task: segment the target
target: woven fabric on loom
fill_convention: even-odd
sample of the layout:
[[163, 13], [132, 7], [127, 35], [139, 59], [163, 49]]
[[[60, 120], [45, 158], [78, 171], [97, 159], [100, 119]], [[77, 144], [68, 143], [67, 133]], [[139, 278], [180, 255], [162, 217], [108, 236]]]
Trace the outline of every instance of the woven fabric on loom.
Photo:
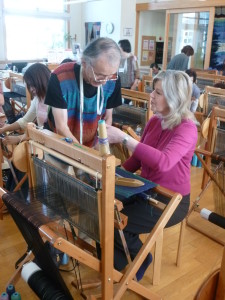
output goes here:
[[94, 187], [90, 186], [58, 169], [53, 166], [49, 165], [35, 157], [33, 159], [36, 176], [36, 188], [34, 193], [32, 193], [32, 197], [36, 200], [40, 202], [46, 207], [50, 209], [55, 213], [86, 234], [96, 241], [99, 241], [100, 237], [99, 232], [98, 198], [98, 191], [96, 191]]
[[158, 185], [142, 177], [127, 171], [118, 167], [116, 169], [116, 174], [118, 174], [120, 176], [127, 178], [131, 178], [139, 180], [143, 182], [144, 184], [143, 186], [139, 187], [130, 187], [120, 186], [116, 185], [115, 190], [115, 194], [116, 198], [122, 201], [131, 197], [135, 195], [140, 194], [149, 190], [157, 186]]

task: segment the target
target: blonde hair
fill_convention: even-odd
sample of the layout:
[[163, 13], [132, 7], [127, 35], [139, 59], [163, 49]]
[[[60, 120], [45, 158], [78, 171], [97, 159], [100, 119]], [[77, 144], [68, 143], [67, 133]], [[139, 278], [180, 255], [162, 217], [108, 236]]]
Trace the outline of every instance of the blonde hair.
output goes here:
[[170, 110], [169, 114], [165, 116], [160, 116], [162, 119], [162, 125], [163, 129], [172, 129], [176, 126], [180, 124], [184, 119], [192, 120], [194, 123], [198, 124], [198, 123], [194, 115], [190, 110], [192, 90], [192, 83], [189, 77], [185, 72], [181, 71], [169, 70], [165, 70], [167, 71], [162, 71], [157, 74], [153, 81], [153, 87], [157, 81], [162, 81], [162, 90]]

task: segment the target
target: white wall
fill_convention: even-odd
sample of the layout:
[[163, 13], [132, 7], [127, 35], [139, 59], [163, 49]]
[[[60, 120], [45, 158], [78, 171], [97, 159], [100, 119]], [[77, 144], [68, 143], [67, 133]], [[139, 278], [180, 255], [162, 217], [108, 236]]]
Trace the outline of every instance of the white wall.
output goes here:
[[[131, 42], [132, 50], [133, 52], [135, 43], [136, 9], [136, 3], [138, 0], [104, 0], [100, 1], [95, 1], [82, 4], [77, 4], [71, 5], [71, 35], [77, 34], [77, 42], [81, 42], [81, 47], [85, 48], [85, 22], [101, 22], [101, 36], [107, 36], [113, 39], [117, 42], [121, 39], [127, 39]], [[164, 38], [165, 24], [165, 12], [151, 12], [147, 11], [145, 12], [141, 12], [140, 17], [140, 25], [138, 58], [140, 61], [141, 37], [143, 35], [155, 35], [158, 42], [160, 36]], [[106, 24], [111, 21], [114, 25], [114, 31], [111, 35], [106, 32]], [[130, 28], [131, 36], [124, 35], [126, 28]]]
[[[134, 50], [135, 39], [135, 35], [136, 15], [136, 0], [122, 0], [121, 3], [121, 22], [120, 35], [120, 39], [127, 39], [130, 41], [131, 45], [132, 51]], [[127, 28], [131, 28], [132, 35], [130, 36], [128, 36], [124, 35], [124, 29], [126, 29]]]
[[[138, 60], [140, 65], [141, 48], [142, 36], [146, 35], [147, 36], [154, 36], [156, 37], [156, 41], [164, 41], [165, 29], [165, 25], [166, 13], [162, 11], [163, 12], [151, 11], [142, 11], [140, 14], [139, 34], [138, 49]], [[147, 69], [147, 74], [149, 70], [149, 66], [145, 67], [140, 67], [144, 70]], [[162, 40], [159, 39], [161, 36]]]
[[[77, 34], [77, 42], [81, 42], [81, 48], [85, 48], [85, 22], [101, 22], [101, 37], [109, 37], [113, 39], [117, 42], [120, 38], [121, 18], [121, 0], [102, 0], [104, 1], [89, 2], [81, 4], [77, 4], [71, 5], [71, 35]], [[106, 24], [110, 22], [114, 24], [114, 30], [112, 34], [108, 34], [106, 31]], [[76, 15], [76, 20], [73, 19]]]
[[0, 49], [0, 61], [3, 60], [4, 60], [5, 54], [5, 50], [3, 46], [4, 45], [3, 41], [4, 43], [4, 34], [5, 34], [3, 21], [2, 8], [2, 3], [0, 3], [0, 46], [1, 44]]
[[[136, 0], [101, 0], [103, 1], [90, 2], [82, 4], [77, 4], [71, 5], [71, 35], [77, 34], [77, 42], [80, 42], [83, 49], [85, 46], [85, 22], [101, 22], [101, 36], [103, 37], [107, 36], [113, 39], [117, 42], [121, 39], [127, 39], [131, 42], [132, 50], [134, 50], [135, 36], [136, 9], [136, 8]], [[114, 24], [114, 31], [111, 35], [106, 32], [106, 24], [110, 22]], [[131, 36], [124, 35], [126, 28], [130, 28]]]

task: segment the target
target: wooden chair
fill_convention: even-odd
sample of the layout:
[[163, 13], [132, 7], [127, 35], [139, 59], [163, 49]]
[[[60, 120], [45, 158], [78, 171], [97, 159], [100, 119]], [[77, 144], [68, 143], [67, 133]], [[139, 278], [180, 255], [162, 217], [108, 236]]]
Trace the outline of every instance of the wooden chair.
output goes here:
[[224, 248], [222, 261], [221, 266], [221, 268], [216, 270], [208, 276], [202, 284], [197, 292], [197, 293], [194, 298], [194, 300], [224, 300], [225, 298], [225, 248]]
[[[168, 230], [165, 228], [158, 237], [155, 244], [154, 254], [153, 265], [153, 271], [152, 284], [155, 285], [159, 285], [160, 281], [161, 273], [162, 255], [163, 247], [163, 238], [164, 230]], [[176, 226], [180, 226], [178, 241], [177, 251], [176, 258], [176, 263], [175, 263], [177, 267], [180, 267], [181, 263], [182, 255], [182, 251], [183, 243], [185, 235], [186, 219], [184, 219], [180, 224], [174, 225]], [[144, 240], [146, 237], [146, 235], [144, 235]]]
[[221, 266], [221, 268], [216, 270], [208, 276], [202, 284], [197, 292], [197, 293], [194, 298], [194, 300], [224, 300], [225, 298], [225, 248], [224, 248]]
[[[225, 298], [225, 247], [224, 247], [221, 265], [221, 268], [214, 271], [206, 278], [199, 288], [194, 298], [194, 300], [224, 300]], [[206, 212], [210, 214], [209, 215], [207, 219], [211, 222], [219, 226], [224, 229], [225, 229], [225, 228], [224, 224], [225, 220], [223, 217], [222, 220], [220, 215], [219, 218], [220, 221], [216, 220], [218, 216], [215, 213], [211, 212]], [[211, 215], [213, 215], [213, 222], [210, 218]], [[202, 210], [199, 207], [198, 211], [201, 213]]]
[[151, 93], [153, 88], [153, 76], [149, 75], [144, 75], [142, 76], [141, 85], [141, 91], [147, 93]]

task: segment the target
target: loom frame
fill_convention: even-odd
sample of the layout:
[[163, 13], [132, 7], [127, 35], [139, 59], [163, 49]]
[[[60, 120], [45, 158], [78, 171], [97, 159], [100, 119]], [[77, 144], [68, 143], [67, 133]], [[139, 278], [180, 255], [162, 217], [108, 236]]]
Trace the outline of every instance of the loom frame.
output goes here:
[[[149, 234], [139, 253], [129, 266], [124, 275], [113, 268], [114, 222], [115, 188], [115, 168], [120, 162], [112, 155], [106, 155], [101, 157], [97, 151], [78, 144], [69, 144], [60, 136], [47, 130], [38, 130], [34, 124], [28, 124], [27, 133], [29, 140], [27, 143], [27, 158], [29, 162], [28, 173], [29, 180], [31, 187], [36, 184], [32, 178], [32, 168], [31, 155], [35, 154], [35, 148], [39, 147], [43, 150], [61, 159], [64, 158], [66, 162], [87, 171], [88, 169], [102, 180], [101, 226], [101, 241], [102, 255], [100, 260], [62, 237], [57, 232], [53, 231], [46, 225], [40, 226], [39, 231], [40, 236], [47, 240], [56, 248], [83, 263], [101, 274], [102, 289], [101, 294], [102, 299], [120, 299], [127, 289], [131, 290], [147, 299], [156, 300], [160, 300], [161, 297], [134, 280], [137, 271], [156, 242], [162, 236], [162, 232], [169, 219], [182, 199], [181, 195], [156, 186], [156, 191], [169, 197], [169, 202], [153, 230]], [[114, 281], [119, 283], [114, 287]], [[94, 300], [96, 295], [91, 295]], [[3, 189], [0, 194], [4, 194]]]

